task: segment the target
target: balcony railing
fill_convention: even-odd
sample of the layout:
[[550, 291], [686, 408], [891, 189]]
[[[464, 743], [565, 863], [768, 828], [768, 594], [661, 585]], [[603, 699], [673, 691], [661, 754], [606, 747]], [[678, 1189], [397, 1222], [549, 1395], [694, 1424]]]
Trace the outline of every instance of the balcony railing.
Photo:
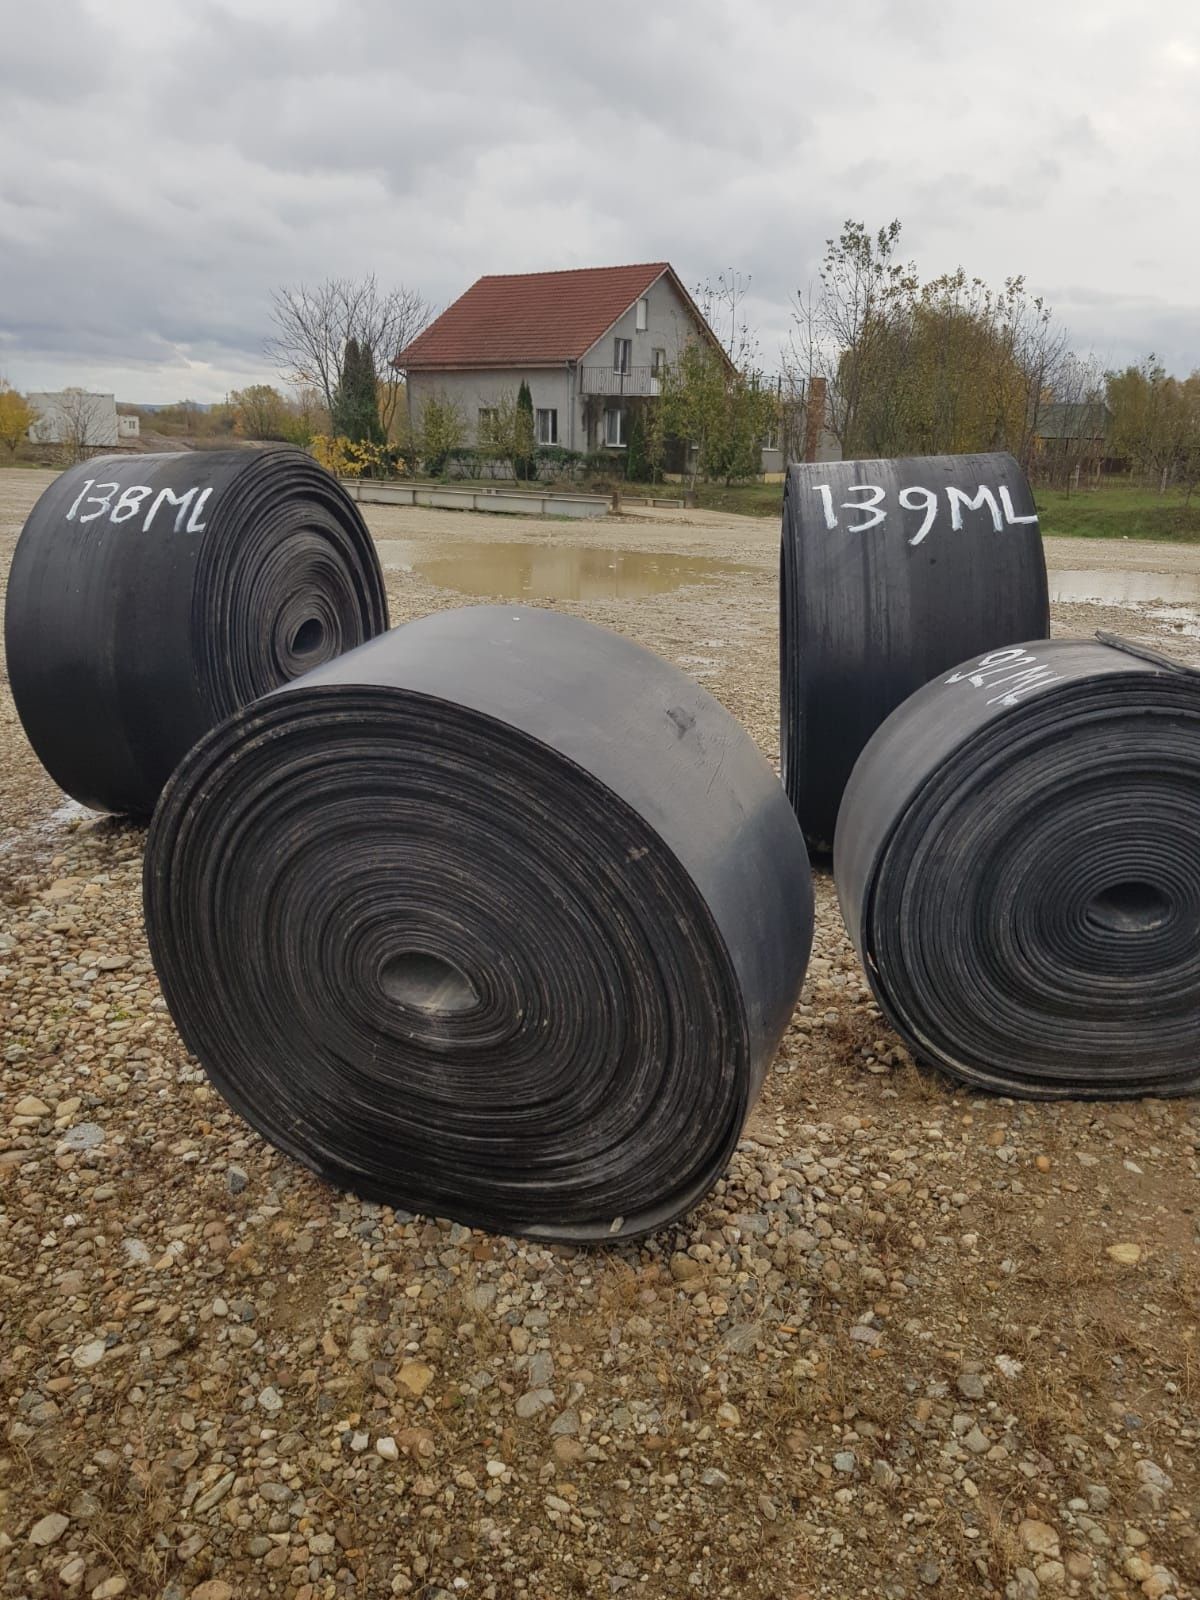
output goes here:
[[649, 366], [637, 366], [622, 370], [609, 366], [584, 366], [579, 369], [580, 392], [585, 395], [622, 396], [658, 396], [660, 392], [660, 379], [655, 369]]

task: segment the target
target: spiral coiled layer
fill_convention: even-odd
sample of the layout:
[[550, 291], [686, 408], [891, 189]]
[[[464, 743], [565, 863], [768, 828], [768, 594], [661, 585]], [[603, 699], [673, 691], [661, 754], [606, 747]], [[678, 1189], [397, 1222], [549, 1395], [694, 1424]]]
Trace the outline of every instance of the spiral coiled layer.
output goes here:
[[192, 751], [165, 791], [148, 836], [145, 885], [148, 937], [168, 1004], [186, 1042], [223, 1096], [271, 1142], [339, 1186], [408, 1208], [537, 1238], [591, 1239], [643, 1232], [683, 1213], [711, 1186], [729, 1159], [800, 987], [811, 938], [811, 890], [802, 840], [781, 789], [744, 732], [694, 683], [625, 639], [550, 612], [483, 607], [433, 615], [376, 640], [235, 715]]
[[1013, 457], [1002, 453], [804, 464], [789, 468], [783, 509], [780, 585], [781, 746], [785, 786], [812, 849], [826, 854], [832, 846], [839, 804], [855, 762], [874, 731], [897, 705], [939, 673], [983, 649], [1048, 635], [1047, 580], [1037, 516], [1027, 481]]
[[855, 767], [838, 822], [835, 867], [844, 914], [881, 1005], [914, 1054], [973, 1084], [1017, 1095], [1124, 1097], [1189, 1093], [1200, 1087], [1200, 679], [1166, 661], [1101, 642], [1038, 642], [988, 653], [930, 685], [891, 714]]
[[13, 561], [6, 608], [6, 648], [15, 702], [30, 742], [52, 777], [68, 794], [97, 809], [148, 814], [175, 763], [197, 738], [237, 707], [373, 636], [387, 626], [386, 597], [378, 558], [360, 513], [334, 479], [299, 450], [271, 449], [94, 458], [64, 474], [41, 496], [22, 532]]

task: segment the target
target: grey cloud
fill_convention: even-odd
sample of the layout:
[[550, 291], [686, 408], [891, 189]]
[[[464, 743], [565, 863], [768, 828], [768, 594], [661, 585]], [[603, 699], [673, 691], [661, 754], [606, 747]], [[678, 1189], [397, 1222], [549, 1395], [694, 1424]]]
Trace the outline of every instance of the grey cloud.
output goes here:
[[948, 25], [941, 0], [848, 0], [835, 10], [781, 0], [611, 0], [603, 7], [553, 7], [515, 24], [508, 9], [462, 0], [418, 7], [378, 0], [160, 0], [152, 12], [61, 1], [53, 34], [34, 13], [9, 21], [0, 68], [20, 159], [0, 172], [0, 360], [13, 380], [31, 386], [123, 374], [147, 400], [183, 391], [208, 399], [248, 374], [263, 376], [270, 290], [279, 283], [372, 271], [447, 302], [483, 272], [669, 257], [690, 285], [732, 265], [753, 277], [747, 303], [768, 361], [787, 337], [790, 294], [813, 278], [825, 244], [847, 217], [905, 221], [904, 248], [929, 275], [959, 264], [995, 282], [1020, 271], [1057, 306], [1082, 348], [1158, 348], [1180, 367], [1200, 364], [1199, 293], [1187, 264], [1200, 246], [1200, 221], [1178, 198], [1190, 192], [1194, 154], [1185, 138], [1164, 146], [1146, 113], [1196, 133], [1200, 76], [1173, 42], [1197, 37], [1190, 0], [1165, 0], [1133, 37], [1118, 0], [1093, 0], [1085, 29], [1036, 0], [986, 0]]
[[5, 16], [3, 27], [3, 43], [0, 49], [0, 104], [4, 105], [6, 142], [19, 136], [22, 106], [31, 101], [54, 105], [76, 104], [82, 99], [93, 100], [109, 89], [115, 66], [104, 29], [79, 0], [56, 0], [53, 11], [53, 28], [47, 24], [46, 14], [35, 9], [22, 17]]
[[1200, 368], [1200, 308], [1162, 302], [1140, 294], [1114, 293], [1078, 285], [1063, 285], [1052, 291], [1053, 302], [1076, 336], [1076, 343], [1080, 349], [1093, 351], [1103, 365], [1117, 368], [1140, 361], [1153, 353], [1170, 370], [1182, 375]]

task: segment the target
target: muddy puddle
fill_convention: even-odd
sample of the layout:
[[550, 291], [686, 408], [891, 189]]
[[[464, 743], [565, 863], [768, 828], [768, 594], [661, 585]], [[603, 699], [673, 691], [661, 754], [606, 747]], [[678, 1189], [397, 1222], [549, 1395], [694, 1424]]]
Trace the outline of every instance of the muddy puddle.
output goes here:
[[489, 543], [455, 542], [435, 545], [379, 540], [378, 549], [384, 569], [411, 571], [438, 586], [471, 596], [582, 601], [635, 598], [669, 592], [692, 583], [715, 584], [734, 575], [758, 570], [747, 565], [713, 558], [596, 547], [538, 545], [527, 543]]

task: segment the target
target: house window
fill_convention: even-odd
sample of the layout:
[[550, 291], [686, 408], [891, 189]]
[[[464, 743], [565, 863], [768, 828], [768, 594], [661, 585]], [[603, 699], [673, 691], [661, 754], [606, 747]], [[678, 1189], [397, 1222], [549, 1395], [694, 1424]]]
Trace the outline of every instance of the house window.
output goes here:
[[636, 331], [646, 331], [648, 324], [648, 300], [644, 296], [638, 300], [636, 310]]
[[536, 432], [538, 445], [554, 445], [558, 444], [557, 431], [557, 409], [538, 409], [536, 413]]
[[481, 438], [487, 433], [493, 424], [496, 414], [496, 407], [480, 407], [478, 411], [478, 432]]
[[622, 448], [626, 445], [625, 426], [625, 411], [619, 408], [611, 408], [605, 410], [605, 442], [608, 447]]
[[655, 348], [652, 352], [652, 376], [660, 378], [665, 374], [666, 360], [666, 348]]
[[614, 338], [614, 358], [613, 363], [614, 369], [617, 373], [628, 374], [631, 368], [632, 341], [628, 338]]

